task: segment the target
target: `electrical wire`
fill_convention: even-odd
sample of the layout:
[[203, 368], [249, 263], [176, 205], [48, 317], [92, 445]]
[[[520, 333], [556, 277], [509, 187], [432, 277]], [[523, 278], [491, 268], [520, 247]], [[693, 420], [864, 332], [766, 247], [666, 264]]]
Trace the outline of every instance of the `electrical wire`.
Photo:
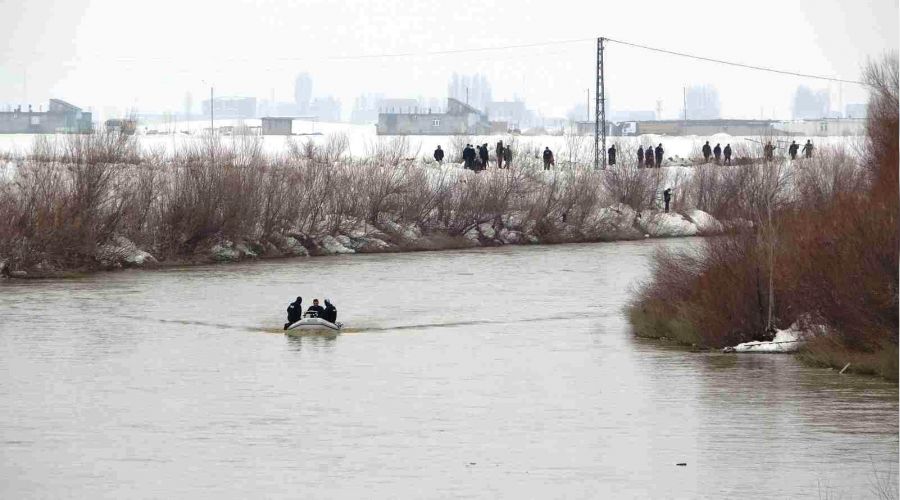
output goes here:
[[767, 67], [745, 64], [736, 62], [717, 59], [653, 47], [610, 38], [604, 38], [604, 40], [624, 45], [657, 52], [710, 62], [722, 64], [749, 69], [793, 76], [831, 81], [835, 82], [862, 85], [869, 85], [861, 81], [843, 79], [832, 77], [794, 72]]

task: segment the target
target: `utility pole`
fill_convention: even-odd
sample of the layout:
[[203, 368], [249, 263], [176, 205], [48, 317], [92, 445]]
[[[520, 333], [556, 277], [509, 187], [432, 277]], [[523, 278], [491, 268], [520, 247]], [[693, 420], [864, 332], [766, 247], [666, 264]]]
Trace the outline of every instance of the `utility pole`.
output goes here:
[[602, 168], [600, 159], [602, 155], [602, 167], [605, 168], [607, 164], [606, 151], [606, 133], [604, 75], [604, 38], [598, 36], [597, 41], [597, 56], [595, 100], [595, 123], [594, 146], [594, 169]]
[[688, 119], [688, 113], [686, 101], [686, 87], [683, 87], [683, 96], [684, 116], [685, 123]]
[[590, 117], [590, 88], [589, 88], [587, 89], [586, 90], [587, 97], [586, 104], [586, 111], [587, 121], [589, 121]]

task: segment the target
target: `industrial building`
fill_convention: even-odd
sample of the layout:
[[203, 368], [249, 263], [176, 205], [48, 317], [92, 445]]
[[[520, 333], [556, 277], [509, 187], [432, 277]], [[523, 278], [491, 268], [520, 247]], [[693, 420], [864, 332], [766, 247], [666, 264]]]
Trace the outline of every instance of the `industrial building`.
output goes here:
[[378, 135], [478, 135], [491, 133], [492, 127], [484, 113], [456, 99], [448, 98], [446, 112], [440, 113], [432, 113], [430, 109], [423, 112], [415, 108], [406, 112], [379, 112], [376, 130]]
[[93, 132], [92, 117], [91, 112], [85, 112], [80, 108], [64, 101], [57, 99], [50, 99], [47, 111], [33, 111], [32, 106], [28, 106], [27, 110], [22, 110], [20, 105], [14, 111], [0, 112], [0, 134], [15, 134], [20, 133], [39, 134], [62, 133], [89, 133]]

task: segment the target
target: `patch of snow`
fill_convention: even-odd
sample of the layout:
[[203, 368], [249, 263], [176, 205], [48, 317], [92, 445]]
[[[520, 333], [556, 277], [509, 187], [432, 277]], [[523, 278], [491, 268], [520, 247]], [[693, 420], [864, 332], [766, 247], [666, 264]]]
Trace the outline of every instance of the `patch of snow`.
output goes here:
[[716, 219], [711, 215], [698, 209], [692, 209], [687, 211], [684, 216], [696, 225], [698, 230], [702, 234], [718, 234], [723, 232], [725, 228], [723, 224]]
[[653, 212], [646, 210], [641, 213], [641, 217], [637, 219], [637, 224], [644, 233], [654, 237], [666, 237], [693, 236], [698, 233], [698, 226], [680, 214], [671, 212], [667, 213], [663, 212]]
[[478, 230], [485, 238], [492, 239], [496, 236], [496, 232], [493, 227], [491, 223], [486, 222], [478, 225]]
[[328, 235], [320, 239], [319, 243], [324, 251], [329, 254], [350, 254], [355, 253], [355, 250], [346, 247], [331, 235]]

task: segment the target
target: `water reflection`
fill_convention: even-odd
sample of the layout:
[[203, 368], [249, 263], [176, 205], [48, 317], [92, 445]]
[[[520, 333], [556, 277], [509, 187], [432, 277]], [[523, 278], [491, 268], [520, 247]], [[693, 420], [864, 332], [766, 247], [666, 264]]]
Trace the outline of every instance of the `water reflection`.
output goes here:
[[[692, 245], [690, 239], [293, 260], [146, 272], [112, 273], [78, 280], [0, 285], [0, 473], [7, 480], [0, 488], [3, 497], [200, 497], [235, 498], [303, 495], [313, 497], [641, 497], [813, 497], [817, 479], [829, 477], [829, 488], [851, 497], [868, 490], [865, 466], [897, 471], [897, 386], [803, 367], [789, 356], [742, 356], [687, 352], [682, 348], [634, 338], [622, 313], [631, 284], [646, 277], [648, 257], [660, 246]], [[296, 296], [334, 298], [347, 328], [336, 335], [283, 336], [284, 308]], [[66, 329], [47, 328], [47, 318], [65, 317]]]

